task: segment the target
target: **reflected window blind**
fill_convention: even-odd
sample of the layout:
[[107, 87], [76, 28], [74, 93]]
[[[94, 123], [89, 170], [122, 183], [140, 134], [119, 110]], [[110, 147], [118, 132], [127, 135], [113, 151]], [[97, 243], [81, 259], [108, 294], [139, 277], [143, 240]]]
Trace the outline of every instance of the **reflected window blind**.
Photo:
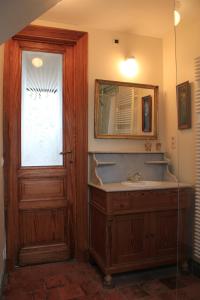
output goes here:
[[134, 94], [134, 90], [135, 89], [121, 86], [119, 88], [119, 92], [117, 96], [116, 106], [115, 117], [115, 129], [116, 133], [121, 134], [130, 134], [132, 133], [133, 125], [133, 117], [134, 113], [133, 110]]
[[200, 57], [195, 58], [195, 101], [196, 123], [196, 172], [196, 176], [195, 195], [195, 212], [194, 233], [194, 259], [198, 262], [200, 263]]

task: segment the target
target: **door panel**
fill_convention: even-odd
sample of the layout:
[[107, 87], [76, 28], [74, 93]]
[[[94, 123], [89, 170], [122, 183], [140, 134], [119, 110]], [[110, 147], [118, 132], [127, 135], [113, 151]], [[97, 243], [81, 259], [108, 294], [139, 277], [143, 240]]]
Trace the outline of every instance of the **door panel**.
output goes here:
[[31, 199], [41, 199], [41, 195], [42, 195], [42, 199], [48, 199], [53, 197], [60, 198], [65, 198], [65, 191], [64, 178], [41, 178], [37, 179], [25, 179], [20, 181], [20, 185], [19, 190], [20, 188], [19, 197], [20, 201], [23, 200], [23, 201], [27, 201]]
[[[40, 177], [31, 179], [29, 174], [29, 178], [20, 178], [19, 183], [19, 229], [20, 233], [19, 248], [19, 264], [23, 265], [26, 264], [52, 261], [63, 260], [70, 258], [71, 252], [69, 234], [70, 229], [69, 226], [69, 213], [67, 197], [66, 182], [66, 176], [54, 177]], [[57, 246], [56, 253], [54, 253], [56, 243]], [[38, 254], [38, 248], [40, 251]]]
[[30, 211], [26, 210], [22, 210], [20, 213], [20, 241], [22, 247], [33, 246], [42, 244], [65, 242], [66, 238], [66, 234], [65, 230], [67, 222], [67, 209], [65, 208], [56, 209], [52, 210], [51, 208], [43, 210], [34, 210]]
[[47, 262], [52, 262], [65, 260], [69, 255], [69, 254], [66, 248], [66, 244], [64, 243], [55, 244], [57, 243], [49, 245], [44, 245], [29, 247], [22, 248], [19, 254], [19, 259], [21, 267], [22, 266], [31, 264], [35, 264]]

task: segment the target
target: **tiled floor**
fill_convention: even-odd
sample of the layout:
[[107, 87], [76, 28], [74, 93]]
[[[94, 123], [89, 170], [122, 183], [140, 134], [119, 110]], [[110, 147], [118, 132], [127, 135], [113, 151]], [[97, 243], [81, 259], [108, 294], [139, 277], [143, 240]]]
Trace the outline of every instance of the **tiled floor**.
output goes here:
[[107, 289], [103, 288], [101, 275], [97, 269], [86, 263], [67, 262], [65, 263], [56, 263], [20, 268], [9, 274], [8, 281], [4, 289], [3, 298], [5, 300], [91, 300], [177, 300], [200, 300], [200, 279], [191, 275], [178, 276], [178, 282], [174, 276], [174, 272], [163, 269], [153, 271], [125, 273], [121, 275], [114, 276], [115, 287], [112, 289]]

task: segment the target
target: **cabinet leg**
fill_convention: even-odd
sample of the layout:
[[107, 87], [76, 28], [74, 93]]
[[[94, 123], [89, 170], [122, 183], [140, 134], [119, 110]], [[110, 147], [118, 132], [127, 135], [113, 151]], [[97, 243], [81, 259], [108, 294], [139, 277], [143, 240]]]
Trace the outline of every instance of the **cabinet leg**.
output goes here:
[[93, 266], [97, 265], [96, 264], [96, 262], [90, 253], [89, 258], [89, 263]]
[[114, 286], [113, 282], [112, 277], [110, 274], [106, 274], [104, 278], [103, 285], [105, 288], [113, 288]]
[[187, 260], [186, 259], [183, 263], [182, 261], [181, 267], [182, 268], [180, 268], [182, 273], [187, 274], [189, 274], [190, 273], [189, 264]]

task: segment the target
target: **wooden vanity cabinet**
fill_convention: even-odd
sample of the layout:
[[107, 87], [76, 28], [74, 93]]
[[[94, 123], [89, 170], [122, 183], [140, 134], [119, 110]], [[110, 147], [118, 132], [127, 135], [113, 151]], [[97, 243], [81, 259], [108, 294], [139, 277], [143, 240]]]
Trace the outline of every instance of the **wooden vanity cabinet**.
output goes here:
[[167, 264], [172, 264], [177, 262], [177, 244], [179, 247], [179, 262], [184, 262], [187, 258], [187, 227], [188, 212], [190, 207], [192, 192], [191, 188], [183, 188], [179, 193], [179, 199], [177, 189], [134, 191], [126, 192], [107, 192], [91, 186], [90, 191], [90, 246], [89, 251], [91, 256], [97, 263], [107, 278], [111, 279], [110, 275], [114, 273], [153, 267], [159, 266]]

